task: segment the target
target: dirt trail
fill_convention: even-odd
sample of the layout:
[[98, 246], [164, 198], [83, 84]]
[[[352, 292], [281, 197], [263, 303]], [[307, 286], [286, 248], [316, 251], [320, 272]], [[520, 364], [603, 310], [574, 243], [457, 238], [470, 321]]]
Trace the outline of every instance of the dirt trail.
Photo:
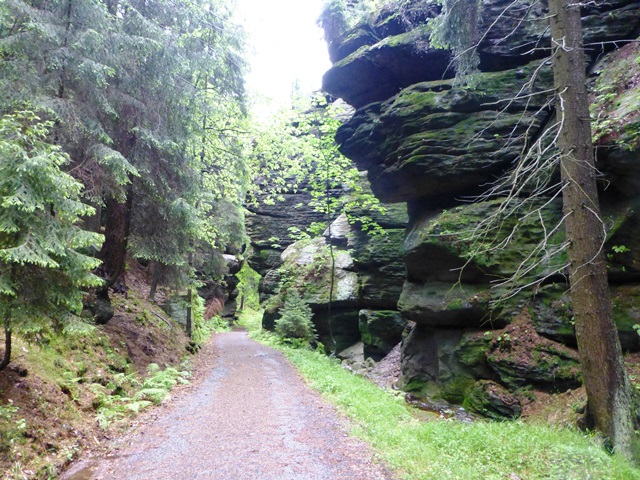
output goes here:
[[315, 393], [309, 390], [281, 353], [250, 340], [244, 332], [217, 334], [209, 348], [214, 354], [199, 367], [199, 375], [188, 392], [175, 398], [164, 411], [119, 442], [108, 455], [98, 459], [89, 459], [75, 465], [62, 476], [62, 480], [115, 479], [144, 480], [153, 479], [306, 480], [320, 479], [379, 480], [394, 478], [388, 471], [373, 459], [370, 447], [348, 436], [346, 422]]

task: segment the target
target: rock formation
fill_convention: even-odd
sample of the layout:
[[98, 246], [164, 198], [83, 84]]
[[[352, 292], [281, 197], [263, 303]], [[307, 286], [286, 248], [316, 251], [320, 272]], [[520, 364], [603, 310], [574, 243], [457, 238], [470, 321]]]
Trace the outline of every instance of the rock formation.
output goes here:
[[[323, 236], [299, 241], [288, 246], [280, 255], [280, 265], [265, 274], [261, 291], [267, 299], [263, 326], [272, 330], [275, 319], [279, 317], [278, 311], [283, 305], [283, 296], [289, 288], [298, 290], [314, 312], [313, 320], [321, 341], [329, 351], [341, 351], [363, 339], [364, 355], [378, 360], [391, 350], [400, 340], [406, 321], [396, 310], [405, 276], [405, 270], [401, 255], [406, 222], [405, 205], [391, 205], [386, 214], [371, 215], [384, 232], [374, 236], [362, 232], [358, 224], [350, 224], [346, 215], [342, 214], [332, 223]], [[380, 328], [380, 321], [390, 320], [389, 328]], [[334, 269], [332, 265], [330, 248], [333, 249]]]
[[[384, 202], [408, 202], [409, 224], [404, 244], [406, 277], [398, 303], [399, 312], [416, 325], [403, 340], [401, 387], [466, 405], [491, 417], [517, 417], [521, 410], [515, 391], [524, 384], [555, 392], [579, 386], [571, 307], [563, 272], [549, 276], [555, 266], [542, 261], [530, 275], [531, 286], [497, 307], [492, 302], [505, 293], [494, 287], [495, 281], [513, 275], [543, 233], [538, 223], [523, 218], [509, 247], [477, 256], [460, 232], [469, 231], [498, 207], [500, 197], [473, 204], [467, 200], [487, 190], [487, 185], [503, 174], [554, 119], [546, 7], [543, 2], [494, 0], [482, 1], [482, 38], [479, 45], [480, 68], [475, 89], [458, 86], [452, 77], [449, 53], [430, 47], [426, 20], [438, 12], [427, 1], [413, 0], [401, 11], [382, 11], [371, 25], [360, 25], [330, 44], [333, 66], [324, 76], [323, 89], [357, 107], [353, 116], [339, 130], [336, 138], [342, 152], [367, 173], [374, 193]], [[639, 317], [640, 219], [638, 208], [639, 121], [638, 64], [629, 61], [640, 57], [636, 43], [614, 52], [640, 33], [640, 3], [624, 0], [585, 5], [583, 21], [593, 75], [592, 89], [602, 130], [598, 138], [598, 166], [604, 172], [602, 202], [610, 232], [605, 247], [609, 259], [615, 315], [624, 350], [636, 352], [640, 347], [636, 330]], [[550, 222], [561, 217], [559, 202], [549, 201], [540, 213]], [[626, 60], [628, 64], [615, 75], [615, 66]], [[554, 241], [563, 242], [559, 232]]]

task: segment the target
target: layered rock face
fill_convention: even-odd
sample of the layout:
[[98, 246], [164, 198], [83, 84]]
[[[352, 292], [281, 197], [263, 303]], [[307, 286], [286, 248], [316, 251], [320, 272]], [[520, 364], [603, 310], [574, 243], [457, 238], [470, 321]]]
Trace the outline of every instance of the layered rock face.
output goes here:
[[263, 326], [271, 330], [282, 309], [287, 291], [294, 289], [300, 292], [302, 297], [313, 309], [313, 320], [320, 339], [328, 351], [340, 352], [358, 342], [363, 341], [364, 356], [379, 360], [399, 342], [407, 321], [396, 310], [405, 276], [405, 269], [401, 254], [407, 220], [405, 204], [390, 206], [386, 214], [372, 216], [384, 233], [377, 235], [370, 235], [362, 231], [358, 224], [350, 224], [345, 214], [341, 215], [332, 223], [323, 236], [296, 242], [288, 246], [280, 256], [280, 265], [266, 273], [261, 289], [267, 298]]
[[[263, 276], [259, 288], [262, 303], [266, 308], [262, 325], [271, 331], [283, 305], [288, 290], [296, 289], [313, 310], [313, 320], [320, 339], [328, 351], [339, 352], [358, 343], [361, 356], [379, 360], [399, 342], [407, 321], [397, 312], [397, 304], [406, 275], [402, 252], [408, 218], [404, 202], [386, 205], [384, 214], [375, 208], [351, 206], [352, 218], [367, 218], [380, 228], [380, 234], [372, 235], [363, 231], [360, 223], [350, 223], [345, 214], [339, 215], [322, 236], [295, 242], [290, 236], [291, 226], [305, 232], [312, 223], [326, 220], [324, 213], [315, 211], [310, 205], [312, 196], [305, 190], [306, 185], [301, 185], [298, 190], [282, 194], [282, 200], [271, 205], [260, 201], [249, 207], [246, 224], [253, 252], [249, 259], [250, 266]], [[371, 195], [367, 179], [362, 177], [358, 188]], [[353, 196], [354, 192], [337, 189], [331, 195], [346, 197]], [[335, 260], [335, 270], [332, 266], [330, 246]]]
[[[472, 255], [478, 245], [460, 232], [469, 232], [500, 208], [501, 198], [471, 204], [467, 200], [487, 190], [487, 185], [504, 174], [555, 121], [552, 78], [549, 61], [548, 12], [543, 2], [486, 0], [481, 5], [480, 71], [475, 88], [460, 87], [453, 81], [448, 52], [431, 48], [425, 22], [438, 12], [426, 2], [415, 0], [403, 12], [383, 11], [372, 25], [359, 26], [330, 45], [334, 65], [324, 76], [323, 89], [357, 107], [354, 116], [340, 128], [336, 137], [342, 152], [367, 173], [374, 193], [384, 202], [408, 202], [409, 222], [405, 244], [406, 279], [397, 305], [401, 314], [416, 324], [403, 342], [401, 387], [466, 405], [492, 417], [520, 415], [516, 390], [526, 384], [545, 390], [562, 391], [580, 385], [570, 302], [562, 269], [563, 255], [540, 260], [527, 275], [529, 286], [513, 296], [494, 285], [522, 269], [531, 250], [547, 232], [542, 225], [553, 225], [562, 217], [560, 202], [541, 197], [540, 222], [519, 211], [501, 231], [491, 233], [498, 244], [511, 231], [514, 239], [507, 246]], [[602, 201], [609, 233], [605, 249], [609, 259], [616, 320], [625, 351], [640, 350], [635, 324], [640, 323], [640, 212], [638, 208], [638, 116], [628, 105], [638, 105], [638, 75], [629, 74], [635, 63], [610, 80], [606, 92], [618, 101], [601, 100], [598, 116], [615, 124], [610, 134], [600, 135], [597, 164], [604, 174]], [[594, 103], [606, 88], [594, 78], [600, 71], [611, 74], [617, 61], [640, 58], [640, 50], [631, 43], [622, 53], [611, 50], [638, 36], [640, 28], [640, 3], [615, 0], [583, 7], [585, 39], [593, 73]], [[563, 244], [560, 230], [549, 236], [551, 246]], [[619, 147], [620, 136], [627, 138], [626, 148]], [[509, 297], [496, 305], [495, 299]]]
[[280, 256], [284, 249], [294, 242], [289, 235], [289, 227], [296, 227], [304, 232], [313, 222], [320, 222], [324, 220], [324, 215], [310, 207], [311, 196], [305, 189], [305, 184], [299, 189], [281, 193], [282, 200], [275, 203], [265, 202], [263, 198], [258, 198], [255, 205], [247, 205], [248, 212], [245, 219], [247, 233], [251, 241], [252, 253], [248, 260], [250, 266], [264, 277], [269, 270], [276, 268], [281, 264]]

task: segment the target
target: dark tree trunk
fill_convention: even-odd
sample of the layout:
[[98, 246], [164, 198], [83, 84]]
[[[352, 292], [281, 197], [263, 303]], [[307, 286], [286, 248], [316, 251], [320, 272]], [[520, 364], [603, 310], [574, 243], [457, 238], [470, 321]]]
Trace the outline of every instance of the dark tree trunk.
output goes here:
[[149, 295], [149, 300], [155, 303], [155, 297], [160, 277], [161, 264], [157, 262], [153, 262], [153, 269], [152, 278]]
[[558, 118], [562, 121], [559, 141], [564, 207], [566, 218], [566, 238], [570, 242], [569, 253], [571, 294], [575, 319], [575, 326], [584, 382], [588, 399], [588, 409], [597, 429], [605, 436], [612, 447], [626, 456], [630, 456], [633, 428], [630, 385], [625, 371], [622, 353], [613, 316], [605, 261], [602, 249], [605, 235], [599, 207], [596, 180], [596, 172], [591, 134], [580, 11], [580, 4], [569, 0], [550, 0], [552, 42], [554, 46], [553, 61]]
[[[65, 33], [63, 45], [66, 50], [69, 40], [69, 32], [71, 27], [72, 5], [72, 0], [68, 0], [67, 5], [65, 16], [66, 18]], [[59, 80], [58, 91], [58, 98], [64, 98], [65, 91], [66, 69], [64, 65], [61, 71], [61, 75]]]
[[10, 362], [11, 355], [12, 341], [12, 334], [10, 322], [10, 312], [6, 314], [4, 321], [5, 337], [5, 350], [3, 358], [0, 364], [0, 371], [4, 370], [8, 366]]
[[107, 218], [105, 228], [105, 239], [100, 253], [100, 257], [103, 261], [102, 269], [105, 275], [106, 281], [104, 288], [108, 288], [114, 284], [124, 271], [128, 242], [131, 220], [133, 194], [130, 187], [125, 203], [120, 203], [113, 199], [108, 199], [106, 202]]
[[188, 338], [192, 339], [193, 327], [193, 318], [192, 309], [193, 293], [193, 289], [190, 287], [188, 290], [187, 300], [188, 304], [187, 303], [186, 320], [186, 331]]

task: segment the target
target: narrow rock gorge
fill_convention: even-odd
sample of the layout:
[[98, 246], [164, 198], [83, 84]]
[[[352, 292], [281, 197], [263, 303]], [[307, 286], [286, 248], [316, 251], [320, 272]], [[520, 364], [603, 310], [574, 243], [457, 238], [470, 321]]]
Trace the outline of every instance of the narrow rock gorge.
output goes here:
[[[378, 361], [402, 338], [400, 388], [434, 400], [460, 404], [492, 418], [517, 417], [522, 412], [519, 391], [525, 385], [547, 392], [560, 392], [579, 387], [581, 381], [567, 280], [561, 267], [564, 254], [540, 260], [511, 296], [501, 282], [517, 273], [544, 234], [545, 225], [554, 225], [562, 218], [561, 203], [552, 189], [539, 199], [539, 219], [521, 214], [508, 218], [494, 241], [515, 231], [510, 244], [475, 256], [476, 243], [459, 232], [471, 232], [506, 201], [498, 194], [481, 197], [555, 122], [547, 13], [544, 2], [488, 0], [481, 4], [480, 70], [473, 86], [461, 86], [455, 79], [449, 52], [430, 47], [428, 21], [438, 13], [438, 6], [417, 0], [396, 11], [383, 9], [369, 23], [362, 23], [328, 44], [333, 67], [324, 75], [323, 89], [356, 109], [335, 135], [341, 152], [367, 174], [373, 193], [391, 209], [379, 221], [388, 235], [371, 238], [340, 217], [322, 237], [272, 250], [259, 241], [296, 223], [310, 223], [307, 213], [289, 218], [259, 211], [248, 227], [256, 249], [253, 261], [264, 276], [262, 294], [271, 295], [263, 324], [270, 329], [281, 305], [277, 295], [283, 273], [297, 271], [295, 286], [303, 288], [322, 342], [338, 351], [363, 341], [364, 355]], [[640, 32], [640, 4], [622, 0], [584, 7], [585, 43], [588, 47], [595, 126], [602, 204], [608, 229], [606, 248], [616, 321], [625, 352], [640, 351], [637, 325], [640, 321], [640, 215], [638, 209], [638, 85], [640, 48], [632, 41]], [[328, 289], [331, 268], [322, 252], [331, 243], [336, 251], [336, 287], [328, 322]], [[551, 245], [563, 244], [561, 229], [549, 237]]]

